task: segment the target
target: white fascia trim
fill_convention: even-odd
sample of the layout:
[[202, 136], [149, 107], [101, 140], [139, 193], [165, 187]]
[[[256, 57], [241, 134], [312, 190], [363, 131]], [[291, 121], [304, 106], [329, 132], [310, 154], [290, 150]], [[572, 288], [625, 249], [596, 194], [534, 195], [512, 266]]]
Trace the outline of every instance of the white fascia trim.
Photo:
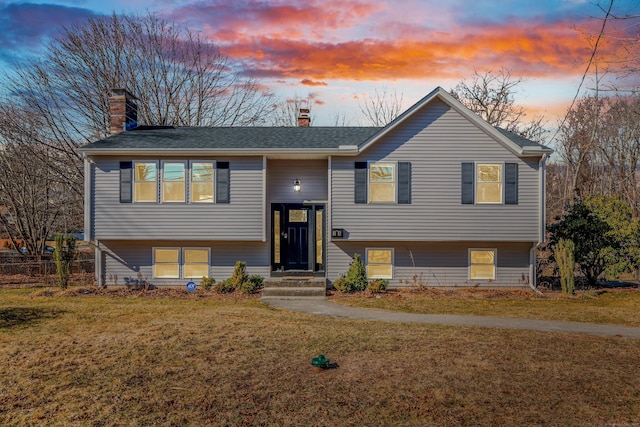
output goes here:
[[267, 242], [267, 230], [268, 226], [267, 221], [267, 178], [266, 174], [267, 168], [267, 159], [266, 155], [263, 155], [262, 168], [262, 221], [263, 225], [262, 236], [262, 242]]
[[139, 149], [121, 149], [113, 148], [111, 149], [90, 150], [82, 151], [86, 156], [102, 156], [106, 155], [113, 156], [124, 156], [128, 155], [145, 156], [149, 155], [156, 156], [160, 155], [165, 156], [191, 156], [195, 155], [200, 156], [206, 155], [213, 156], [238, 156], [257, 155], [261, 156], [278, 155], [322, 155], [349, 154], [358, 155], [357, 148], [352, 150], [326, 149], [248, 149], [222, 150], [217, 150], [197, 148], [163, 149], [153, 149], [149, 148]]
[[83, 154], [84, 168], [84, 221], [83, 225], [84, 229], [84, 241], [91, 242], [93, 235], [93, 230], [91, 229], [92, 191], [92, 161]]

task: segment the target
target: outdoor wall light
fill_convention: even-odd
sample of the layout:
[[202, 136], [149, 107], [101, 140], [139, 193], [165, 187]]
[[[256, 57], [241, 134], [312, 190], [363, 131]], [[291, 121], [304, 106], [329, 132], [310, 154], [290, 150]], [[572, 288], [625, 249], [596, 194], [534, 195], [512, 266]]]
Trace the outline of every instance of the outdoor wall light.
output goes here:
[[299, 179], [295, 179], [293, 184], [293, 188], [295, 192], [300, 192], [301, 190], [301, 184]]

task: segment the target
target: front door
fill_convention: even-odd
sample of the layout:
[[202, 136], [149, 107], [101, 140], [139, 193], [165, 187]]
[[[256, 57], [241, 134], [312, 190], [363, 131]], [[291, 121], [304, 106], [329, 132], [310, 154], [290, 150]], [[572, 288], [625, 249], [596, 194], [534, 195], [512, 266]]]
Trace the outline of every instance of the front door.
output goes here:
[[324, 205], [274, 204], [272, 208], [272, 270], [277, 271], [310, 271], [315, 272], [323, 270], [324, 266]]
[[285, 210], [283, 243], [284, 267], [285, 270], [309, 270], [309, 208], [305, 207], [287, 207]]

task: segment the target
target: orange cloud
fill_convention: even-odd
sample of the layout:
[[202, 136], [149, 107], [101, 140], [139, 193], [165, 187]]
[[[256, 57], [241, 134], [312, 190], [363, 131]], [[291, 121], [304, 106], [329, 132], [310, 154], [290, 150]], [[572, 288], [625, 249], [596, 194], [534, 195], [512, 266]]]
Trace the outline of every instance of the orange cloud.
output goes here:
[[241, 37], [234, 43], [224, 43], [223, 48], [228, 55], [241, 61], [248, 74], [258, 77], [292, 78], [302, 80], [303, 84], [311, 85], [315, 82], [332, 79], [353, 80], [376, 80], [430, 78], [454, 78], [473, 70], [497, 69], [505, 66], [518, 75], [525, 77], [541, 77], [559, 74], [576, 74], [581, 73], [590, 53], [588, 44], [580, 32], [576, 31], [573, 22], [540, 23], [522, 22], [512, 22], [500, 26], [460, 29], [449, 32], [406, 32], [404, 37], [395, 40], [365, 39], [332, 43], [328, 42], [291, 38], [274, 38], [267, 36]]
[[300, 81], [301, 84], [307, 86], [327, 86], [329, 85], [325, 82], [321, 81], [313, 81], [309, 79], [304, 79]]

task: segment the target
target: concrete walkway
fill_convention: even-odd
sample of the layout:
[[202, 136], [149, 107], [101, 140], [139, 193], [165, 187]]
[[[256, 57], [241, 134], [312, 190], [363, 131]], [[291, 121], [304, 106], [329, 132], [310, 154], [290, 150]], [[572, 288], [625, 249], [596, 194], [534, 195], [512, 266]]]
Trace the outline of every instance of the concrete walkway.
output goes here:
[[602, 336], [613, 336], [640, 339], [640, 327], [633, 327], [599, 324], [557, 321], [477, 316], [437, 314], [416, 314], [370, 309], [347, 307], [323, 299], [288, 299], [266, 298], [262, 300], [267, 304], [274, 307], [287, 310], [331, 317], [405, 323], [422, 323], [446, 325], [532, 330], [539, 331], [574, 333], [579, 333]]

